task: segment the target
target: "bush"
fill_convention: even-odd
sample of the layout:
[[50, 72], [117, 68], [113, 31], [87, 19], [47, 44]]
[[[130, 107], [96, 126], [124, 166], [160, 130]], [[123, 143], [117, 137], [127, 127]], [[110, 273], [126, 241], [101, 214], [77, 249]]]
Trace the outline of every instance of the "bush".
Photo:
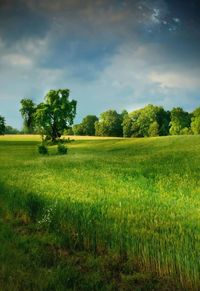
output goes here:
[[39, 154], [45, 155], [48, 154], [48, 150], [47, 146], [43, 145], [45, 144], [41, 144], [38, 146], [38, 150]]
[[57, 148], [58, 152], [58, 154], [64, 155], [67, 154], [67, 147], [63, 144], [59, 143]]

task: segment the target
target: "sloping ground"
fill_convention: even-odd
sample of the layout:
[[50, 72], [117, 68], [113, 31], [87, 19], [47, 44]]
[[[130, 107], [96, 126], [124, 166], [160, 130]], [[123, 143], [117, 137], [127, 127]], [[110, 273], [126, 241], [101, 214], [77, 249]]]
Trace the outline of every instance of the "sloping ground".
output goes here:
[[[143, 139], [80, 140], [69, 143], [69, 154], [65, 156], [57, 156], [55, 147], [50, 148], [50, 156], [40, 157], [37, 152], [37, 139], [29, 137], [23, 139], [18, 136], [16, 140], [7, 136], [0, 139], [0, 197], [2, 213], [1, 223], [5, 230], [1, 232], [1, 242], [2, 246], [0, 283], [5, 291], [10, 286], [9, 275], [20, 289], [34, 289], [27, 282], [36, 281], [41, 290], [63, 290], [60, 287], [72, 289], [93, 290], [101, 290], [101, 286], [105, 286], [104, 290], [149, 290], [197, 290], [200, 285], [200, 265], [199, 261], [200, 233], [199, 213], [200, 199], [200, 136], [151, 138]], [[95, 264], [98, 275], [87, 268], [88, 258]], [[54, 260], [54, 252], [61, 254], [51, 268], [48, 264], [48, 260]], [[39, 255], [46, 251], [45, 245], [48, 246], [42, 264]], [[12, 266], [11, 257], [17, 257]], [[58, 289], [56, 289], [56, 282], [61, 282]], [[80, 256], [80, 264], [74, 262]], [[23, 268], [29, 261], [30, 267]], [[71, 271], [65, 271], [68, 265]], [[65, 281], [69, 277], [70, 285]], [[78, 278], [71, 275], [80, 274]], [[79, 267], [86, 271], [80, 272]], [[19, 274], [13, 270], [19, 270]], [[39, 274], [43, 274], [39, 280]]]

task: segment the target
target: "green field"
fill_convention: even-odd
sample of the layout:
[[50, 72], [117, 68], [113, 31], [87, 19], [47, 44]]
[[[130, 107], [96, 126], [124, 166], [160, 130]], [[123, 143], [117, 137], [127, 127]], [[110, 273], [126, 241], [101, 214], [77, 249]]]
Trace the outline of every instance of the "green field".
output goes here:
[[0, 243], [1, 247], [0, 260], [0, 290], [159, 290], [198, 290], [200, 286], [200, 136], [180, 136], [134, 139], [95, 139], [75, 140], [68, 144], [69, 152], [67, 156], [57, 156], [55, 147], [51, 147], [49, 156], [40, 156], [37, 152], [38, 137], [30, 136], [5, 136], [0, 138]]

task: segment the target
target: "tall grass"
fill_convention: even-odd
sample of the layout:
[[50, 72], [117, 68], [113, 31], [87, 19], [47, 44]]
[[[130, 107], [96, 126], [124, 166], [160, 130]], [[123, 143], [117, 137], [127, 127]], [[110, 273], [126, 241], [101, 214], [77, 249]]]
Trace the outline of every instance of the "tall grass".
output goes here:
[[60, 243], [74, 250], [88, 250], [94, 253], [109, 252], [115, 253], [124, 258], [130, 258], [143, 270], [152, 270], [161, 275], [171, 275], [184, 286], [194, 290], [200, 288], [200, 224], [199, 220], [200, 198], [200, 136], [181, 136], [177, 137], [149, 138], [145, 139], [81, 140], [72, 142], [69, 146], [69, 156], [55, 156], [53, 146], [49, 157], [42, 157], [37, 154], [37, 141], [28, 141], [0, 140], [0, 198], [9, 212], [28, 221], [32, 221], [40, 227], [56, 234], [60, 239]]

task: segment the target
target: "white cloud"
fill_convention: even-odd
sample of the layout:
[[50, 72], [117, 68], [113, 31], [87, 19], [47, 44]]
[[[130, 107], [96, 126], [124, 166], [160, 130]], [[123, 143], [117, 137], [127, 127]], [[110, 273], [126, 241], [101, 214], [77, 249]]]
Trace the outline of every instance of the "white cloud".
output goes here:
[[175, 89], [189, 89], [200, 88], [199, 76], [200, 72], [198, 72], [195, 70], [191, 72], [186, 71], [178, 72], [179, 71], [169, 72], [151, 72], [148, 79], [154, 83], [157, 83], [161, 88], [166, 89], [164, 88]]
[[4, 54], [0, 59], [1, 63], [2, 64], [6, 66], [21, 66], [26, 67], [31, 66], [33, 62], [32, 63], [32, 58], [29, 57], [18, 53], [12, 53], [8, 54]]

